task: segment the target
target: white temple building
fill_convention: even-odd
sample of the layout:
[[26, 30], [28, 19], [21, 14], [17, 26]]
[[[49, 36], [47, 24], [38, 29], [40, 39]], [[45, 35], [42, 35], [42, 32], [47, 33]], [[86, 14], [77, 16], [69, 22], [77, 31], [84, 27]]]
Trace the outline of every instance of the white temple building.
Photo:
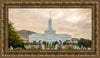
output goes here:
[[56, 31], [52, 29], [52, 23], [51, 16], [48, 21], [48, 29], [44, 31], [44, 34], [33, 34], [29, 35], [29, 42], [33, 42], [34, 41], [39, 42], [37, 41], [41, 40], [41, 42], [45, 41], [52, 45], [53, 40], [54, 41], [58, 41], [58, 43], [60, 39], [62, 42], [63, 42], [67, 40], [71, 41], [72, 37], [71, 39], [71, 35], [67, 34], [56, 34]]

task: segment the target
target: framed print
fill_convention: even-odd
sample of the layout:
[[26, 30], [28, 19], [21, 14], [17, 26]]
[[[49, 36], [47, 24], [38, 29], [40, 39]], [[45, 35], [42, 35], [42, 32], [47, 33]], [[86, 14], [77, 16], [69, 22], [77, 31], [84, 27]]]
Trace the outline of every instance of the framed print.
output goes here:
[[0, 3], [0, 43], [0, 57], [2, 58], [9, 57], [21, 58], [31, 58], [33, 57], [38, 58], [42, 57], [43, 58], [51, 58], [49, 57], [58, 58], [64, 58], [69, 57], [73, 58], [75, 57], [80, 58], [78, 57], [87, 58], [93, 57], [91, 58], [99, 58], [100, 56], [100, 48], [99, 50], [100, 39], [99, 34], [100, 36], [100, 21], [99, 23], [100, 16], [99, 18], [100, 12], [100, 5], [99, 0], [87, 0], [79, 0], [75, 1], [71, 0], [49, 0], [27, 0], [29, 1], [23, 0], [15, 0], [17, 1], [9, 0], [1, 0]]

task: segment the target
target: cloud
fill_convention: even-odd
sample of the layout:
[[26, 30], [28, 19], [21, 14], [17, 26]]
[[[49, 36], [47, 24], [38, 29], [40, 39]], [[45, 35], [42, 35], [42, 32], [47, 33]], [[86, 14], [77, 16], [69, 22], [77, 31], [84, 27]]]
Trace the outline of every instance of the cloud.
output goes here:
[[14, 23], [13, 27], [14, 26], [16, 30], [24, 30], [22, 29], [27, 30], [33, 31], [39, 33], [44, 33], [44, 29], [45, 31], [48, 27], [48, 20], [50, 16], [49, 14], [49, 10], [53, 11], [51, 12], [52, 24], [53, 29], [56, 30], [57, 33], [65, 33], [65, 34], [67, 33], [72, 35], [72, 37], [76, 37], [79, 38], [83, 37], [89, 39], [91, 39], [91, 23], [92, 25], [91, 20], [91, 9], [89, 8], [65, 8], [59, 9], [61, 8], [57, 8], [53, 9], [55, 8], [50, 9], [44, 8], [46, 9], [39, 8], [41, 9], [35, 8], [19, 8], [21, 9], [17, 8], [9, 8], [9, 20]]

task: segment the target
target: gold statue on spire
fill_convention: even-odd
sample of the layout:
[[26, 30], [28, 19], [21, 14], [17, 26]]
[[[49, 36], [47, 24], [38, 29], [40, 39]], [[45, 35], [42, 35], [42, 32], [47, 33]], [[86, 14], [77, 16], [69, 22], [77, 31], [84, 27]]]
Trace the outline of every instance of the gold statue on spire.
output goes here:
[[51, 10], [49, 12], [51, 15]]
[[49, 10], [50, 18], [51, 16], [51, 10]]

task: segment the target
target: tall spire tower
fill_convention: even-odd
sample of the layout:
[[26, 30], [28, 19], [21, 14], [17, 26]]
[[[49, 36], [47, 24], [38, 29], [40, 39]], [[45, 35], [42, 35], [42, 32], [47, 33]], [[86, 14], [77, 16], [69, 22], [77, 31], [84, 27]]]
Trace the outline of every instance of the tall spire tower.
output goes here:
[[52, 30], [52, 25], [51, 14], [51, 9], [49, 12], [50, 17], [49, 18], [48, 24], [49, 22], [48, 26], [49, 24], [48, 30]]

